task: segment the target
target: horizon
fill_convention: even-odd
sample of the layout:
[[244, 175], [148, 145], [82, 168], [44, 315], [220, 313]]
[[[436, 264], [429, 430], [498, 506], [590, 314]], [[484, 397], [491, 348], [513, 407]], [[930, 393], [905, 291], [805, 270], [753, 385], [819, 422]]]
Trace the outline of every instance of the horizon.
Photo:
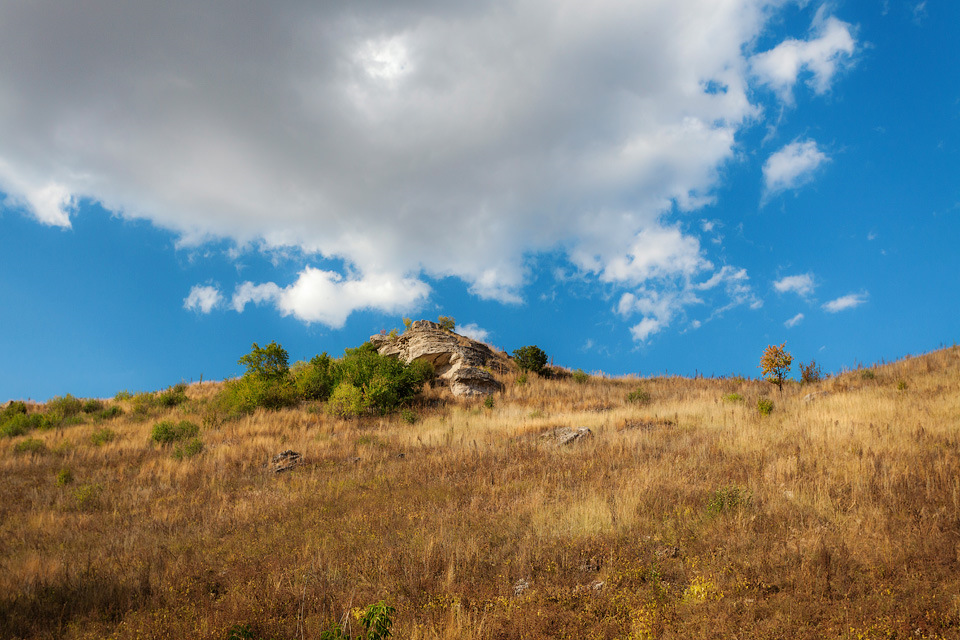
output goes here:
[[151, 8], [104, 2], [92, 7], [22, 5], [0, 8], [0, 304], [0, 401], [160, 390], [181, 381], [222, 380], [243, 373], [237, 361], [255, 343], [279, 342], [296, 362], [325, 351], [333, 356], [412, 319], [456, 318], [458, 332], [507, 351], [536, 343], [559, 366], [610, 375], [757, 376], [764, 347], [784, 342], [795, 363], [815, 361], [830, 375], [957, 344], [960, 256], [960, 48], [952, 34], [960, 7], [913, 0], [870, 4], [742, 0], [719, 7], [709, 1], [559, 4], [529, 0], [511, 5], [306, 7], [284, 2], [223, 12], [176, 3]]

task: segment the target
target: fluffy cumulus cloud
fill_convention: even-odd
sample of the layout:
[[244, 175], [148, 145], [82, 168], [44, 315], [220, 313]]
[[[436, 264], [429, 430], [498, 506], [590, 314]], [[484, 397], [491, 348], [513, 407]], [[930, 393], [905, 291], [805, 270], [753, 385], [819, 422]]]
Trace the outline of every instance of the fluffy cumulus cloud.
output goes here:
[[184, 300], [183, 305], [185, 309], [208, 314], [215, 308], [219, 306], [224, 299], [218, 288], [210, 285], [197, 285], [192, 287], [188, 295]]
[[805, 297], [810, 296], [814, 292], [815, 286], [813, 274], [807, 273], [796, 275], [783, 277], [773, 283], [776, 290], [781, 293], [792, 292]]
[[751, 69], [760, 82], [773, 88], [785, 102], [793, 102], [793, 88], [802, 74], [808, 75], [807, 84], [819, 95], [829, 90], [836, 74], [851, 64], [856, 47], [856, 40], [851, 25], [827, 14], [827, 5], [823, 5], [817, 12], [810, 30], [809, 36], [806, 40], [787, 39], [771, 50], [756, 54], [750, 59]]
[[853, 293], [845, 295], [830, 301], [821, 306], [830, 313], [835, 313], [860, 306], [868, 300], [868, 295], [865, 291], [860, 293]]
[[468, 324], [457, 327], [457, 333], [481, 342], [488, 342], [490, 335], [489, 331], [480, 327], [477, 323], [468, 323]]
[[[46, 224], [68, 227], [77, 198], [88, 198], [125, 217], [142, 218], [178, 233], [187, 246], [219, 237], [270, 248], [291, 247], [308, 257], [294, 283], [242, 283], [231, 299], [233, 309], [264, 302], [302, 320], [337, 327], [356, 308], [392, 311], [418, 305], [430, 294], [428, 279], [457, 276], [476, 297], [521, 302], [529, 256], [559, 249], [583, 272], [643, 300], [664, 283], [657, 295], [682, 306], [692, 300], [690, 281], [716, 275], [695, 237], [671, 216], [710, 203], [724, 164], [734, 159], [737, 133], [762, 117], [763, 109], [751, 99], [758, 82], [783, 94], [804, 77], [816, 93], [825, 91], [855, 48], [851, 27], [820, 10], [808, 36], [756, 52], [756, 42], [785, 0], [646, 0], [477, 2], [247, 3], [224, 6], [197, 2], [131, 3], [97, 0], [86, 3], [23, 2], [0, 5], [0, 190]], [[770, 159], [764, 173], [769, 189], [788, 188], [826, 159], [810, 141]], [[641, 341], [670, 322], [669, 312], [646, 316], [633, 333]], [[341, 274], [311, 267], [310, 257], [345, 265]]]
[[769, 197], [786, 190], [796, 189], [810, 181], [817, 168], [831, 159], [824, 152], [820, 150], [816, 142], [811, 140], [792, 142], [771, 155], [765, 162], [762, 170], [764, 179], [765, 197]]
[[248, 303], [260, 304], [271, 303], [284, 315], [291, 315], [307, 323], [320, 323], [333, 328], [342, 328], [351, 312], [362, 309], [375, 309], [390, 313], [400, 313], [414, 308], [430, 294], [429, 285], [415, 279], [397, 278], [387, 274], [369, 274], [361, 277], [345, 278], [338, 273], [307, 267], [293, 284], [283, 288], [272, 282], [257, 284], [245, 282], [238, 286], [232, 298], [232, 307], [238, 312], [242, 312]]

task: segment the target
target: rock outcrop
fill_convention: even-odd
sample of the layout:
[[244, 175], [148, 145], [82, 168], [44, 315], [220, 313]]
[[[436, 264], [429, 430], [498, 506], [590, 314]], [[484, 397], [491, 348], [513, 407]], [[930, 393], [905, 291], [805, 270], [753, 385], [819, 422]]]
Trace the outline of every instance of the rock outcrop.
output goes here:
[[403, 334], [396, 336], [382, 334], [371, 336], [370, 340], [382, 355], [396, 357], [405, 362], [426, 361], [433, 365], [438, 378], [448, 384], [452, 393], [457, 396], [467, 396], [488, 395], [501, 390], [502, 386], [491, 371], [503, 372], [510, 368], [510, 361], [505, 353], [495, 351], [485, 344], [446, 330], [436, 323], [423, 320], [413, 322]]

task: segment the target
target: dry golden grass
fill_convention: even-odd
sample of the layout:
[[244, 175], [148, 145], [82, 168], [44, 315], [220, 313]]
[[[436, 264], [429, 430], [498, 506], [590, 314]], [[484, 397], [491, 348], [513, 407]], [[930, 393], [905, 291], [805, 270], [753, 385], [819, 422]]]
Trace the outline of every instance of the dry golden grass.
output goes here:
[[[138, 422], [126, 416], [99, 424], [92, 422], [0, 441], [0, 638], [223, 638], [233, 624], [247, 624], [263, 638], [314, 638], [351, 609], [383, 599], [396, 607], [394, 635], [401, 638], [960, 638], [960, 350], [956, 347], [871, 369], [874, 378], [855, 370], [814, 385], [787, 384], [781, 397], [770, 383], [725, 379], [652, 379], [530, 380], [521, 387], [512, 373], [490, 409], [478, 401], [454, 401], [438, 389], [426, 391], [412, 426], [398, 415], [343, 422], [309, 406], [217, 424], [205, 408], [217, 384], [192, 385], [188, 404]], [[202, 425], [203, 453], [180, 460], [149, 440], [157, 420], [186, 418]], [[591, 428], [594, 437], [563, 447], [540, 435], [560, 426]], [[303, 453], [303, 463], [291, 473], [273, 474], [265, 465], [284, 448]], [[27, 437], [42, 439], [45, 449], [33, 453], [14, 450]], [[755, 402], [764, 394], [776, 403], [770, 416], [758, 416]], [[650, 394], [647, 405], [627, 402], [626, 395], [640, 386]], [[91, 435], [107, 426], [118, 436], [96, 446]], [[57, 482], [62, 470], [69, 470], [73, 482]], [[518, 594], [514, 587], [522, 579], [530, 586]]]

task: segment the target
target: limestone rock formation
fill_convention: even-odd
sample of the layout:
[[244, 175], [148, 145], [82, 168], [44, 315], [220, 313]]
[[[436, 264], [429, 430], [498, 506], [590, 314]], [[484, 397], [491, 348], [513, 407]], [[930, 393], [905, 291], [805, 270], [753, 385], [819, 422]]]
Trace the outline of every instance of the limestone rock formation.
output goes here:
[[502, 386], [490, 371], [507, 371], [511, 366], [509, 358], [505, 353], [495, 351], [485, 344], [443, 329], [438, 323], [422, 320], [413, 322], [405, 332], [399, 336], [375, 335], [369, 338], [381, 355], [396, 357], [405, 362], [426, 361], [433, 365], [438, 378], [448, 384], [453, 394], [457, 396], [467, 396], [488, 395], [501, 390]]

